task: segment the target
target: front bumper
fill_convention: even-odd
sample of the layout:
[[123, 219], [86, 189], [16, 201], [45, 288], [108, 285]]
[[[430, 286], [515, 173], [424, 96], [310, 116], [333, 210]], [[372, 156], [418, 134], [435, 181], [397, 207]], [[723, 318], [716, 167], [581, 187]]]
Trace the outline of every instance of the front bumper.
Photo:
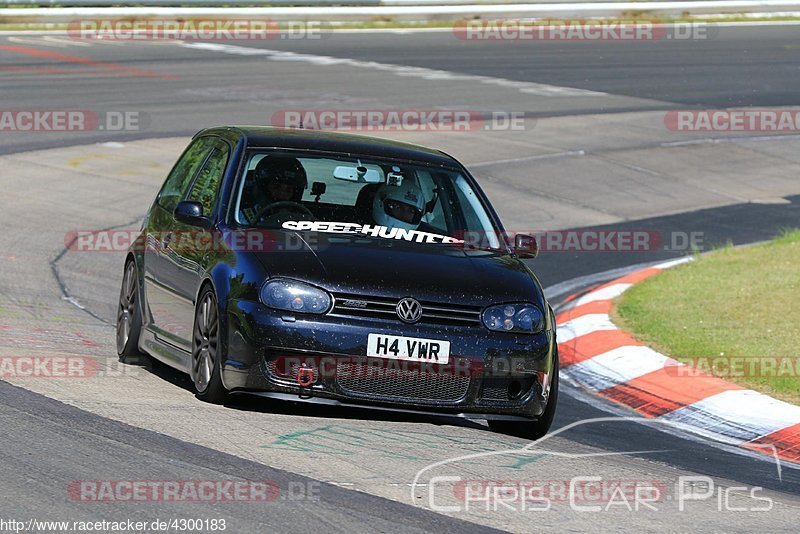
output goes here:
[[[226, 339], [228, 356], [222, 367], [224, 384], [230, 391], [297, 400], [306, 400], [331, 404], [493, 419], [534, 419], [542, 413], [546, 404], [546, 385], [553, 373], [554, 333], [549, 331], [531, 335], [490, 332], [481, 325], [404, 324], [398, 320], [334, 315], [304, 316], [273, 310], [257, 302], [245, 300], [230, 300], [227, 307]], [[367, 336], [372, 333], [450, 341], [451, 362], [447, 366], [431, 365], [420, 366], [401, 361], [366, 358]], [[302, 388], [297, 382], [297, 368], [304, 365], [314, 370], [313, 382]]]

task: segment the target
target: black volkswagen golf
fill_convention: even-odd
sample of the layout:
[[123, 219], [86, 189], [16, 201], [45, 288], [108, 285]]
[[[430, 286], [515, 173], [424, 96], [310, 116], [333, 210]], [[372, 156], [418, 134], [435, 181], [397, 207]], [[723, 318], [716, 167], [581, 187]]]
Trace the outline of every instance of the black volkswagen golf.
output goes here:
[[217, 404], [236, 392], [290, 400], [487, 419], [492, 430], [533, 438], [545, 435], [553, 419], [558, 391], [558, 361], [554, 315], [533, 272], [520, 260], [536, 256], [536, 238], [521, 234], [509, 237], [476, 181], [459, 162], [438, 150], [362, 136], [260, 127], [222, 127], [199, 132], [172, 169], [144, 219], [142, 233], [127, 255], [118, 309], [117, 344], [120, 360], [130, 363], [148, 355], [191, 375], [198, 398]]

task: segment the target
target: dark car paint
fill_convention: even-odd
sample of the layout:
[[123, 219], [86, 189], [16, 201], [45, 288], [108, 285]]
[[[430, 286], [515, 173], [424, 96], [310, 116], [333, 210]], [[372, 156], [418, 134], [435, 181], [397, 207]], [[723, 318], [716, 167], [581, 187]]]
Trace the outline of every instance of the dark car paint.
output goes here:
[[[484, 366], [505, 358], [524, 357], [532, 370], [554, 373], [555, 323], [536, 277], [508, 246], [496, 251], [469, 251], [446, 245], [411, 245], [402, 241], [330, 239], [323, 236], [311, 247], [297, 233], [280, 230], [271, 234], [275, 242], [259, 252], [244, 251], [231, 247], [217, 247], [210, 251], [170, 252], [159, 240], [165, 228], [206, 233], [223, 243], [231, 243], [237, 229], [228, 216], [235, 186], [241, 174], [248, 150], [270, 148], [390, 159], [459, 170], [469, 181], [499, 231], [502, 225], [481, 189], [463, 166], [446, 154], [417, 146], [357, 136], [272, 128], [228, 127], [204, 130], [194, 137], [215, 136], [225, 140], [232, 149], [210, 218], [212, 226], [206, 230], [177, 223], [172, 214], [154, 202], [144, 222], [142, 237], [130, 253], [139, 269], [143, 324], [139, 349], [184, 372], [189, 372], [194, 306], [203, 287], [211, 284], [219, 300], [221, 354], [228, 354], [222, 365], [222, 382], [228, 390], [298, 394], [299, 388], [271, 380], [264, 371], [265, 354], [286, 351], [299, 354], [365, 356], [367, 334], [371, 332], [450, 340], [453, 357]], [[260, 302], [259, 293], [265, 279], [280, 276], [312, 283], [334, 293], [346, 293], [394, 298], [412, 296], [418, 300], [484, 307], [507, 302], [534, 302], [545, 312], [546, 331], [535, 335], [491, 332], [481, 325], [463, 326], [424, 324], [407, 325], [399, 321], [364, 317], [306, 316], [270, 309]], [[544, 408], [534, 388], [518, 402], [503, 407], [477, 401], [481, 380], [474, 380], [465, 401], [460, 403], [400, 402], [401, 408], [536, 417]], [[333, 379], [324, 379], [310, 390], [314, 396], [354, 403], [398, 407], [397, 401], [355, 399], [337, 392]], [[291, 251], [280, 249], [289, 236], [295, 245]], [[157, 276], [151, 262], [160, 262]], [[155, 325], [153, 310], [162, 318]]]
[[[323, 286], [330, 291], [345, 293], [369, 292], [382, 296], [400, 298], [411, 295], [420, 300], [434, 301], [441, 300], [467, 305], [486, 306], [486, 295], [492, 295], [498, 303], [526, 300], [531, 300], [543, 308], [544, 304], [539, 288], [522, 297], [520, 287], [531, 284], [531, 273], [523, 263], [513, 258], [508, 252], [466, 251], [462, 247], [445, 245], [420, 245], [402, 241], [377, 238], [353, 240], [345, 238], [322, 238], [312, 247], [304, 243], [283, 255], [270, 252], [257, 252], [257, 256], [271, 277], [288, 277]], [[277, 242], [284, 242], [289, 238], [279, 238]], [[290, 261], [283, 261], [286, 255], [290, 255]]]

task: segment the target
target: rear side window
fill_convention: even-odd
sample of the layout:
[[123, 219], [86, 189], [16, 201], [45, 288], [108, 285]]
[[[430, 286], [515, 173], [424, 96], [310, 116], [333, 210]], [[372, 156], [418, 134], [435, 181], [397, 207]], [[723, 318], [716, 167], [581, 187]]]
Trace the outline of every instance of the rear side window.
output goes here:
[[430, 173], [426, 170], [421, 169], [416, 172], [423, 195], [426, 200], [433, 199], [437, 199], [431, 211], [423, 216], [423, 220], [430, 225], [436, 231], [440, 233], [447, 233], [447, 223], [443, 209], [443, 203], [436, 198], [440, 192]]
[[216, 139], [211, 137], [204, 137], [194, 141], [177, 162], [164, 184], [158, 196], [158, 204], [171, 213], [184, 197], [192, 181], [215, 143]]
[[229, 149], [227, 144], [222, 141], [217, 141], [210, 155], [207, 159], [203, 167], [198, 174], [191, 191], [188, 196], [188, 200], [201, 202], [203, 209], [204, 216], [208, 216], [212, 213], [220, 183], [227, 165], [229, 154]]

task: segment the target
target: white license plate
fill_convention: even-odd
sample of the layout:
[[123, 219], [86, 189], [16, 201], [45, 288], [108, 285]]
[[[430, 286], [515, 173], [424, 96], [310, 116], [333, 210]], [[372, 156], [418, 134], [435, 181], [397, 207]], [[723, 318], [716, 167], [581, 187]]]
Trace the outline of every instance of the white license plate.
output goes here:
[[391, 359], [414, 361], [421, 361], [442, 364], [449, 363], [450, 341], [405, 337], [380, 334], [368, 334], [367, 356]]

